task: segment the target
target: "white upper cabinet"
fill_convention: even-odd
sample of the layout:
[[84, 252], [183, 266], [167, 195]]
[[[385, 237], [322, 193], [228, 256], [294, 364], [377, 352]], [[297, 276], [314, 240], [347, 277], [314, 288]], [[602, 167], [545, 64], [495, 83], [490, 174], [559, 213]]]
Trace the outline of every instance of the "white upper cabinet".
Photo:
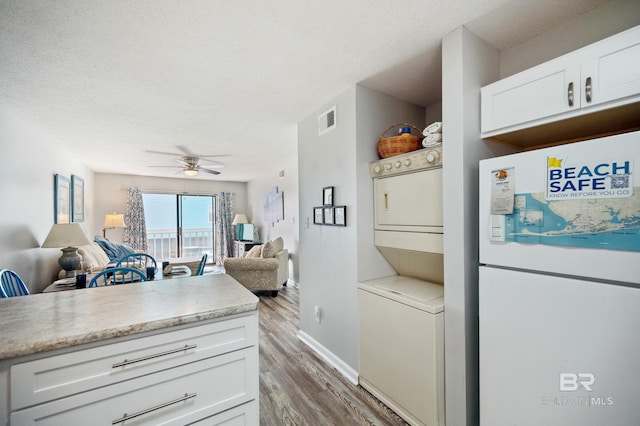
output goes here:
[[637, 101], [640, 93], [640, 26], [629, 30], [595, 44], [583, 48], [582, 78], [583, 96], [582, 108], [612, 103], [621, 104], [631, 101]]
[[490, 137], [585, 115], [598, 111], [640, 102], [640, 26], [639, 26], [491, 84], [481, 89], [481, 127], [482, 137]]

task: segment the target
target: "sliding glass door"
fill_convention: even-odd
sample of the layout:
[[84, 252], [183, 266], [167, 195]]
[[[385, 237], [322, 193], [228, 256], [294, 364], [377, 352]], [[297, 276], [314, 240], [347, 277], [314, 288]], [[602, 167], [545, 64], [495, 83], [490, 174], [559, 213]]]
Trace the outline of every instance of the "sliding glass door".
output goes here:
[[205, 196], [173, 194], [143, 194], [149, 253], [157, 259], [164, 260], [181, 257], [190, 258], [200, 258], [203, 254], [208, 254], [208, 262], [212, 262], [215, 258], [214, 248], [215, 224], [215, 196]]

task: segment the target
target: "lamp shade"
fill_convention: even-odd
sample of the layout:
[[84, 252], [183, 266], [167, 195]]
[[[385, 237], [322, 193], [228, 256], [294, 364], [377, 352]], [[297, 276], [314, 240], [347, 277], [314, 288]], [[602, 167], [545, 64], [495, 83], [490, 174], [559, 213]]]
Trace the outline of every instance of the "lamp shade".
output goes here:
[[69, 224], [54, 224], [42, 245], [43, 248], [56, 248], [91, 244], [89, 240], [85, 234], [79, 223], [71, 223]]
[[126, 226], [124, 222], [123, 215], [123, 214], [112, 213], [110, 214], [105, 214], [104, 228], [123, 228]]
[[245, 224], [249, 223], [245, 214], [236, 214], [234, 217], [232, 224], [234, 225], [241, 224]]

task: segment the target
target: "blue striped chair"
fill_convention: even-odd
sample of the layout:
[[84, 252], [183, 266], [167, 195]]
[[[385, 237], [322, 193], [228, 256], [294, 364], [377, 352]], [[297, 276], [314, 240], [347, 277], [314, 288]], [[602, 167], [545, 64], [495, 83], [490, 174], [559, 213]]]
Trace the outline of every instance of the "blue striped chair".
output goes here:
[[135, 268], [145, 271], [147, 267], [153, 267], [157, 273], [157, 263], [155, 259], [150, 255], [145, 253], [136, 253], [127, 255], [119, 259], [116, 264], [116, 267], [120, 267]]
[[8, 269], [2, 269], [0, 272], [0, 297], [4, 298], [29, 295], [30, 294], [25, 284], [21, 278], [13, 271]]
[[205, 266], [207, 259], [208, 255], [206, 254], [204, 254], [200, 262], [195, 275], [203, 275], [204, 273]]
[[91, 279], [88, 287], [94, 287], [130, 283], [138, 281], [147, 281], [146, 275], [138, 269], [121, 267], [116, 267], [103, 270]]

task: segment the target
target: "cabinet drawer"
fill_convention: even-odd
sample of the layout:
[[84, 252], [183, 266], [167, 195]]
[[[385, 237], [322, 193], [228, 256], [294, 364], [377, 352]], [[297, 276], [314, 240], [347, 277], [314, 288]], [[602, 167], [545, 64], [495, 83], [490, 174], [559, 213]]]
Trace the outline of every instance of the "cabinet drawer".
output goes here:
[[[182, 425], [197, 421], [256, 399], [258, 394], [258, 350], [256, 346], [173, 368], [88, 392], [14, 412], [11, 416], [11, 423], [18, 425], [68, 425], [72, 424], [95, 425]], [[119, 422], [127, 417], [131, 417], [125, 422]]]
[[160, 371], [257, 344], [257, 315], [252, 315], [150, 335], [143, 337], [76, 351], [11, 366], [11, 409], [15, 410], [55, 399], [61, 398]]
[[259, 412], [258, 401], [257, 399], [240, 406], [210, 417], [189, 424], [188, 426], [254, 426], [259, 424]]

